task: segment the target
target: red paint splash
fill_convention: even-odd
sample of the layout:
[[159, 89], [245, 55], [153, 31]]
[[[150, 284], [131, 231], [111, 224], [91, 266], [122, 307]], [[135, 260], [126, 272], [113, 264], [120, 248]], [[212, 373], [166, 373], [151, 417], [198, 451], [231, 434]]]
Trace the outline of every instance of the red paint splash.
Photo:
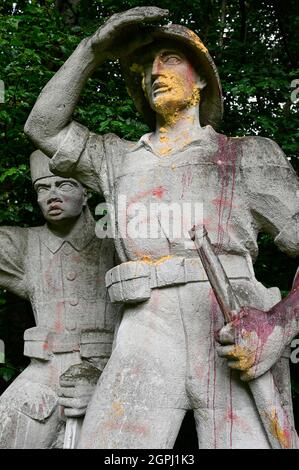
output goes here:
[[212, 200], [212, 204], [216, 206], [217, 207], [222, 206], [222, 208], [226, 207], [233, 208], [237, 208], [238, 206], [233, 204], [231, 199], [224, 199], [216, 198]]
[[160, 199], [164, 196], [165, 190], [163, 187], [159, 187], [152, 190], [152, 195], [158, 197]]
[[[218, 149], [213, 161], [217, 166], [220, 183], [220, 193], [218, 197], [213, 199], [212, 202], [218, 209], [217, 237], [216, 242], [216, 253], [218, 254], [222, 251], [225, 239], [229, 240], [229, 231], [232, 209], [236, 207], [233, 203], [233, 199], [235, 190], [236, 168], [239, 147], [236, 140], [230, 139], [223, 135], [218, 135]], [[219, 310], [218, 303], [213, 291], [211, 293], [211, 323], [210, 334], [212, 334], [209, 356], [211, 352], [211, 348], [215, 349], [215, 325]], [[214, 379], [213, 402], [214, 436], [214, 447], [217, 448], [217, 441], [215, 415], [216, 364], [215, 350], [214, 352]], [[232, 379], [230, 373], [229, 408], [228, 414], [233, 417], [232, 410], [233, 403], [232, 398]], [[232, 449], [233, 418], [230, 421], [230, 446]]]
[[182, 185], [182, 190], [181, 194], [180, 199], [183, 199], [184, 198], [186, 189], [192, 184], [192, 182], [193, 176], [191, 167], [188, 167], [186, 171], [183, 173], [181, 181]]
[[214, 205], [217, 200], [218, 212], [217, 243], [217, 253], [221, 252], [224, 242], [226, 236], [229, 240], [228, 226], [231, 216], [233, 205], [233, 200], [235, 188], [236, 170], [236, 166], [238, 155], [238, 151], [240, 147], [236, 139], [229, 139], [223, 135], [219, 135], [218, 140], [218, 150], [214, 158], [214, 162], [217, 166], [220, 182], [220, 196], [212, 201]]
[[285, 330], [289, 327], [291, 322], [298, 317], [299, 293], [299, 286], [293, 289], [287, 297], [271, 308], [269, 312], [264, 312], [251, 307], [243, 307], [238, 317], [232, 322], [240, 339], [242, 332], [251, 333], [256, 333], [262, 344], [265, 344], [272, 333], [275, 327], [280, 327]]
[[61, 290], [61, 288], [57, 286], [55, 270], [55, 266], [60, 266], [61, 261], [60, 259], [60, 255], [59, 253], [55, 253], [51, 259], [50, 259], [47, 267], [44, 272], [44, 279], [48, 290], [57, 292]]
[[149, 196], [150, 195], [157, 197], [160, 199], [163, 197], [166, 191], [166, 189], [161, 186], [157, 187], [152, 189], [137, 193], [137, 194], [128, 201], [128, 207], [132, 204], [138, 202], [145, 197]]
[[212, 363], [213, 371], [213, 380], [212, 403], [213, 422], [214, 442], [214, 448], [217, 449], [217, 432], [215, 411], [216, 399], [216, 391], [217, 369], [216, 359], [215, 342], [215, 335], [217, 328], [217, 318], [219, 314], [219, 308], [217, 300], [214, 293], [213, 289], [211, 287], [209, 294], [211, 301], [211, 311], [210, 334], [209, 360], [208, 381], [208, 393], [207, 408], [209, 405], [210, 383], [211, 365]]
[[[128, 221], [128, 211], [130, 206], [138, 202], [142, 199], [148, 196], [153, 196], [159, 198], [157, 199], [162, 199], [167, 189], [161, 186], [160, 186], [141, 192], [137, 193], [135, 196], [130, 199], [129, 200], [126, 209], [126, 221]], [[145, 251], [144, 253], [140, 253], [139, 248], [136, 243], [136, 241], [132, 238], [127, 233], [126, 236], [130, 241], [132, 245], [131, 249], [134, 253], [136, 258], [138, 258], [149, 255]], [[143, 221], [147, 223], [147, 226], [149, 226], [149, 215], [147, 215], [147, 217], [145, 221]], [[136, 248], [133, 247], [136, 246]]]
[[62, 301], [58, 302], [57, 302], [55, 310], [55, 332], [57, 333], [61, 333], [64, 329], [63, 312], [64, 314], [64, 302]]
[[109, 431], [118, 430], [120, 430], [124, 432], [128, 432], [130, 433], [137, 434], [145, 436], [149, 435], [149, 430], [148, 426], [130, 423], [127, 423], [110, 421], [105, 423], [104, 424], [104, 428]]
[[[222, 432], [224, 427], [226, 430], [226, 423], [230, 423], [229, 424], [232, 431], [232, 423], [239, 429], [244, 432], [248, 434], [253, 435], [252, 429], [246, 420], [242, 418], [235, 412], [234, 413], [230, 406], [227, 411], [223, 417], [220, 421], [218, 425], [218, 432]], [[231, 430], [230, 432], [230, 445], [232, 449], [232, 447]], [[237, 434], [238, 430], [236, 430]]]
[[[288, 343], [292, 335], [291, 332], [293, 321], [298, 318], [299, 292], [299, 287], [295, 287], [286, 298], [271, 308], [269, 312], [265, 312], [251, 307], [243, 307], [237, 317], [232, 323], [235, 329], [236, 343], [241, 342], [242, 336], [245, 335], [255, 333], [258, 339], [258, 343], [255, 353], [253, 371], [257, 373], [257, 368], [261, 358], [262, 353], [270, 335], [271, 335], [276, 327], [280, 327], [283, 331], [282, 336], [282, 342]], [[297, 286], [297, 279], [295, 284]]]

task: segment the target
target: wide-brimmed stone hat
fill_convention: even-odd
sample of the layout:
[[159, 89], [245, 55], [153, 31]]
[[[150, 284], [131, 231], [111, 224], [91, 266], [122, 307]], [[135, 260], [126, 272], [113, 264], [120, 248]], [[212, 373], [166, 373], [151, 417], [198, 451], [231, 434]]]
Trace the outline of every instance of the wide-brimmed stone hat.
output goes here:
[[[197, 35], [189, 29], [181, 25], [171, 25], [154, 28], [150, 31], [156, 45], [161, 40], [170, 40], [175, 42], [185, 50], [192, 65], [200, 77], [204, 79], [207, 84], [201, 92], [201, 97], [199, 109], [200, 119], [201, 126], [210, 125], [217, 129], [222, 119], [223, 111], [223, 102], [221, 85], [216, 66], [207, 49]], [[142, 75], [137, 67], [131, 67], [140, 60], [140, 51], [144, 48], [150, 49], [151, 43], [147, 46], [143, 46], [121, 60], [121, 64], [128, 91], [134, 102], [137, 109], [151, 129], [155, 129], [156, 121], [155, 112], [151, 109], [143, 91], [142, 84]]]

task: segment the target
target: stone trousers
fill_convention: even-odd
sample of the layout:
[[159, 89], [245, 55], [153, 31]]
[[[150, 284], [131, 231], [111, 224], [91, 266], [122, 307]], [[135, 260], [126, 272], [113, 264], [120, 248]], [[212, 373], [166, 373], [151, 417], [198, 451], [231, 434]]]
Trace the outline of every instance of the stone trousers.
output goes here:
[[[228, 368], [226, 360], [218, 357], [215, 347], [214, 332], [220, 329], [223, 324], [222, 314], [208, 282], [196, 282], [183, 285], [153, 289], [150, 300], [133, 306], [127, 304], [118, 330], [112, 355], [101, 377], [84, 419], [79, 448], [120, 448], [168, 449], [173, 447], [187, 409], [194, 409], [199, 448], [270, 448], [269, 442], [247, 385], [239, 379], [239, 373]], [[269, 291], [255, 280], [238, 279], [232, 282], [244, 305], [252, 305], [258, 308], [269, 308]]]
[[0, 398], [0, 449], [28, 449], [63, 448], [65, 421], [61, 416], [57, 392], [59, 385], [59, 376], [73, 364], [81, 362], [80, 355], [76, 353], [66, 353], [53, 356], [51, 361], [44, 361], [33, 359], [30, 364], [3, 393]]

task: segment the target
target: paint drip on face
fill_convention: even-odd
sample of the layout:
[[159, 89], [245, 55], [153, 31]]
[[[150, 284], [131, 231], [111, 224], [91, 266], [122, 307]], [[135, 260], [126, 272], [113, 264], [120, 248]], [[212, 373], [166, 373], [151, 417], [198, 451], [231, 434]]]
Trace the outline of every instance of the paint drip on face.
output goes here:
[[153, 96], [149, 96], [149, 92], [146, 86], [146, 80], [145, 71], [142, 65], [135, 63], [134, 62], [130, 68], [132, 71], [141, 75], [141, 85], [147, 101], [155, 107], [154, 111], [163, 116], [168, 123], [175, 123], [179, 118], [179, 110], [193, 107], [199, 104], [200, 100], [200, 90], [197, 84], [191, 82], [194, 81], [193, 71], [190, 67], [189, 73], [185, 77], [173, 70], [163, 70], [163, 76], [160, 81], [163, 82], [163, 90], [157, 92], [155, 98], [155, 92], [151, 92]]
[[156, 112], [164, 117], [166, 122], [174, 124], [180, 117], [179, 112], [181, 109], [185, 109], [193, 107], [199, 104], [200, 100], [200, 91], [196, 84], [192, 84], [188, 93], [188, 86], [186, 86], [186, 80], [181, 75], [177, 74], [173, 71], [164, 71], [163, 78], [163, 87], [160, 92], [153, 92], [152, 101]]

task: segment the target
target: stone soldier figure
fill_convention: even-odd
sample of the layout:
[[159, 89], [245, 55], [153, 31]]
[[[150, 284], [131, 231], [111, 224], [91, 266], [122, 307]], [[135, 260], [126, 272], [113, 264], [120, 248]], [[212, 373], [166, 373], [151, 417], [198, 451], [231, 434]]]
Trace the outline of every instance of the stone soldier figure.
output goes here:
[[[104, 195], [114, 212], [111, 220], [115, 234], [115, 242], [121, 264], [107, 273], [106, 280], [111, 300], [125, 303], [123, 316], [115, 341], [115, 347], [87, 410], [79, 445], [84, 448], [172, 448], [186, 410], [193, 408], [200, 448], [269, 448], [270, 444], [249, 390], [235, 370], [231, 372], [225, 359], [218, 357], [214, 335], [223, 325], [217, 304], [206, 275], [187, 232], [194, 223], [204, 222], [229, 278], [243, 304], [266, 310], [280, 300], [278, 288], [267, 289], [255, 279], [252, 262], [258, 254], [257, 236], [261, 229], [271, 233], [280, 248], [291, 255], [298, 256], [298, 181], [294, 171], [278, 146], [271, 140], [259, 137], [229, 138], [214, 131], [222, 115], [221, 88], [216, 68], [206, 48], [193, 32], [183, 26], [173, 25], [141, 29], [144, 23], [163, 18], [168, 13], [155, 7], [143, 7], [114, 15], [92, 36], [82, 41], [71, 56], [42, 91], [26, 123], [25, 132], [52, 158], [51, 170], [60, 175], [68, 174]], [[102, 61], [120, 57], [130, 93], [138, 109], [153, 130], [134, 144], [111, 134], [99, 136], [70, 119], [86, 80]], [[288, 417], [287, 429], [278, 430], [283, 436], [293, 429], [293, 420], [287, 359], [283, 358], [274, 368]], [[198, 203], [203, 210], [203, 221], [199, 214]], [[165, 209], [169, 210], [168, 224]]]
[[[104, 277], [106, 270], [113, 266], [114, 249], [110, 240], [99, 240], [95, 235], [95, 223], [88, 209], [86, 190], [79, 182], [71, 178], [59, 178], [49, 171], [49, 158], [38, 150], [31, 155], [31, 174], [39, 205], [46, 220], [46, 225], [34, 228], [0, 227], [0, 285], [5, 288], [30, 301], [33, 309], [36, 325], [25, 332], [24, 355], [31, 357], [31, 363], [16, 379], [0, 398], [0, 448], [42, 448], [61, 447], [65, 424], [59, 405], [65, 405], [64, 416], [83, 416], [95, 382], [106, 364], [111, 351], [116, 310], [107, 299]], [[58, 399], [59, 381], [63, 373], [62, 396]], [[82, 380], [76, 382], [73, 377], [81, 371]]]

